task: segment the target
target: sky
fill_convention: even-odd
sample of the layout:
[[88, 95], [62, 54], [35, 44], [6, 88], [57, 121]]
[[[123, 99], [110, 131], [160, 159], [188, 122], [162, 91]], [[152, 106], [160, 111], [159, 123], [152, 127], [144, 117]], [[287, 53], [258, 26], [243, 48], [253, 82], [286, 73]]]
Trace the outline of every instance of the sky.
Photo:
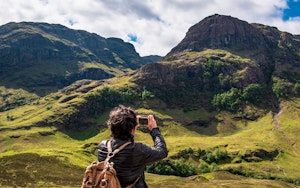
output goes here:
[[10, 22], [20, 22], [24, 21], [37, 22], [44, 22], [56, 24], [61, 24], [72, 29], [79, 29], [94, 33], [106, 38], [113, 37], [122, 38], [125, 42], [129, 42], [134, 45], [136, 50], [141, 56], [152, 55], [159, 55], [164, 56], [184, 38], [189, 28], [203, 19], [214, 14], [227, 15], [252, 23], [259, 23], [276, 27], [280, 30], [295, 34], [300, 34], [300, 0], [25, 0], [0, 0], [0, 26]]

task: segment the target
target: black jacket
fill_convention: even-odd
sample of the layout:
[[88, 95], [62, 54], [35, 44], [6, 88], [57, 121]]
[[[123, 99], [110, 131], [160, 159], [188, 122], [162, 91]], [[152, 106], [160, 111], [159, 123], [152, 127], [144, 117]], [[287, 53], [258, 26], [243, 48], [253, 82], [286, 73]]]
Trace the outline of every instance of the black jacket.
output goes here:
[[[139, 181], [135, 185], [135, 187], [140, 188], [147, 187], [145, 180], [144, 173], [145, 168], [147, 164], [150, 164], [155, 162], [166, 157], [168, 153], [164, 139], [160, 132], [158, 128], [154, 128], [150, 133], [154, 142], [154, 146], [152, 147], [146, 145], [142, 143], [135, 143], [132, 135], [132, 138], [127, 140], [122, 140], [113, 138], [112, 143], [112, 149], [114, 150], [124, 143], [129, 141], [133, 142], [127, 146], [113, 157], [109, 160], [114, 162], [114, 167], [117, 171], [117, 175], [122, 187], [126, 187], [128, 185], [132, 184], [136, 179], [140, 177]], [[98, 161], [105, 161], [107, 154], [107, 140], [103, 140], [99, 145], [98, 154]]]

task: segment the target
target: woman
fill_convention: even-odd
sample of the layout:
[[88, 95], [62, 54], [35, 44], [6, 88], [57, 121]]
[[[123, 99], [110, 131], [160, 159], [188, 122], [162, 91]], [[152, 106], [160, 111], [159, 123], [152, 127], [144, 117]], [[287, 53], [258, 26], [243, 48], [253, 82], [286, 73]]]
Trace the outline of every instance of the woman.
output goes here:
[[[159, 130], [156, 121], [152, 115], [147, 116], [148, 122], [148, 128], [154, 142], [154, 146], [151, 147], [142, 143], [138, 143], [134, 142], [134, 135], [137, 129], [140, 125], [138, 121], [139, 116], [136, 111], [128, 107], [121, 105], [116, 107], [110, 112], [109, 117], [107, 124], [111, 132], [111, 136], [113, 137], [111, 143], [113, 151], [120, 146], [127, 142], [132, 142], [115, 155], [110, 161], [114, 162], [114, 168], [116, 169], [118, 178], [122, 187], [126, 187], [128, 185], [134, 184], [134, 187], [142, 188], [147, 187], [145, 180], [144, 171], [147, 164], [150, 164], [167, 157], [168, 153], [164, 139]], [[103, 161], [106, 159], [108, 151], [107, 146], [108, 140], [104, 140], [99, 144], [98, 161]]]

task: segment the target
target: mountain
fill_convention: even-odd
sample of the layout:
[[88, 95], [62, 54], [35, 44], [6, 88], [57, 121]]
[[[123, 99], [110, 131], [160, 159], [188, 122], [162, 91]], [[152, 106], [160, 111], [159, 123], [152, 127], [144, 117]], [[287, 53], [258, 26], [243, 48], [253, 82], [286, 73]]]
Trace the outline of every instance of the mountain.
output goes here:
[[[175, 47], [171, 51], [167, 56], [167, 58], [176, 53], [177, 52], [201, 51], [205, 49], [221, 49], [253, 59], [257, 61], [259, 65], [263, 67], [263, 71], [265, 72], [269, 70], [276, 69], [277, 65], [282, 63], [288, 59], [289, 61], [287, 67], [292, 66], [291, 71], [296, 68], [295, 72], [299, 72], [298, 64], [299, 62], [299, 56], [298, 51], [300, 46], [299, 41], [299, 36], [280, 31], [276, 28], [259, 24], [250, 24], [244, 21], [228, 16], [224, 16], [215, 14], [217, 15], [210, 16], [204, 19], [190, 28], [187, 33], [185, 38]], [[299, 80], [299, 74], [297, 74], [295, 79]], [[279, 74], [280, 70], [274, 70]]]
[[208, 48], [211, 49], [230, 49], [236, 51], [251, 51], [253, 52], [258, 51], [265, 50], [268, 45], [268, 41], [265, 38], [262, 32], [259, 31], [259, 29], [244, 21], [228, 16], [223, 16], [218, 14], [211, 16], [204, 19], [190, 28], [187, 33], [185, 37], [177, 46], [173, 48], [169, 54], [185, 51], [201, 51]]
[[187, 33], [184, 39], [167, 54], [160, 62], [143, 66], [139, 72], [135, 75], [135, 82], [154, 91], [157, 96], [162, 95], [167, 100], [173, 99], [170, 104], [178, 103], [187, 106], [187, 101], [193, 101], [192, 104], [208, 106], [204, 103], [211, 100], [201, 97], [197, 100], [195, 92], [199, 95], [210, 92], [210, 96], [227, 92], [232, 88], [236, 88], [240, 90], [249, 89], [255, 84], [259, 84], [261, 97], [268, 95], [268, 98], [264, 99], [264, 108], [278, 108], [278, 101], [276, 98], [280, 96], [291, 95], [299, 96], [300, 64], [300, 58], [299, 54], [300, 44], [300, 40], [295, 36], [289, 33], [282, 32], [275, 28], [259, 24], [250, 24], [246, 22], [230, 16], [214, 15], [204, 19], [190, 28]]
[[[264, 117], [268, 112], [279, 113], [281, 101], [294, 97], [300, 97], [300, 72], [299, 68], [300, 58], [299, 52], [300, 46], [300, 41], [297, 36], [280, 31], [276, 28], [255, 23], [251, 24], [230, 16], [213, 15], [204, 19], [190, 28], [182, 41], [176, 46], [162, 59], [155, 63], [150, 63], [133, 72], [106, 80], [98, 80], [94, 77], [103, 75], [99, 73], [90, 74], [94, 80], [86, 79], [77, 81], [41, 99], [36, 100], [36, 96], [30, 97], [34, 99], [28, 101], [30, 108], [39, 108], [34, 116], [30, 113], [16, 116], [14, 111], [10, 112], [4, 108], [3, 131], [11, 127], [52, 126], [64, 131], [91, 128], [103, 129], [97, 120], [92, 120], [110, 108], [121, 103], [132, 104], [136, 106], [145, 106], [145, 108], [160, 110], [181, 108], [187, 111], [204, 110], [208, 115], [192, 122], [187, 122], [174, 118], [184, 125], [191, 125], [208, 126], [220, 121], [216, 114], [227, 111], [233, 114], [235, 119], [248, 120], [252, 121]], [[4, 105], [8, 100], [15, 108], [22, 99], [10, 97], [9, 91], [2, 91], [6, 97], [3, 101]], [[94, 34], [89, 34], [108, 43], [113, 41], [122, 43], [120, 39], [106, 39], [100, 38]], [[217, 130], [212, 130], [206, 134], [212, 135], [222, 133]], [[102, 70], [100, 65], [85, 63], [85, 66], [98, 67]], [[68, 41], [77, 41], [71, 36], [67, 35]], [[38, 118], [28, 121], [23, 121], [38, 115]], [[31, 112], [26, 105], [22, 111]], [[82, 46], [88, 46], [89, 42], [85, 43], [81, 41]], [[80, 34], [88, 34], [83, 31], [75, 31]], [[105, 53], [111, 47], [99, 52]], [[98, 54], [94, 52], [89, 55], [96, 58], [93, 54]], [[28, 96], [24, 92], [21, 96]], [[130, 47], [130, 44], [121, 43]], [[55, 67], [56, 73], [60, 70]], [[111, 65], [118, 67], [117, 63]], [[18, 123], [14, 118], [20, 119]], [[97, 41], [97, 45], [103, 44]], [[12, 59], [16, 57], [6, 56]], [[133, 70], [135, 65], [131, 64]], [[49, 82], [55, 81], [52, 78]]]
[[37, 94], [41, 96], [54, 92], [68, 85], [77, 80], [86, 79], [104, 79], [113, 77], [121, 73], [136, 69], [147, 63], [156, 61], [159, 57], [140, 57], [131, 43], [126, 43], [122, 40], [117, 38], [104, 38], [96, 34], [87, 32], [82, 30], [73, 30], [61, 25], [44, 23], [22, 22], [20, 23], [9, 23], [0, 27], [0, 85], [10, 88], [22, 88], [28, 92]]
[[[165, 138], [169, 151], [168, 158], [147, 167], [146, 177], [150, 187], [182, 187], [182, 183], [188, 187], [214, 187], [219, 186], [238, 187], [262, 185], [268, 187], [294, 187], [300, 185], [300, 160], [300, 126], [300, 95], [299, 71], [300, 55], [299, 36], [280, 31], [276, 28], [256, 23], [251, 24], [230, 16], [212, 15], [202, 20], [189, 29], [184, 39], [163, 58], [157, 62], [147, 64], [136, 70], [107, 79], [97, 80], [87, 79], [79, 80], [53, 93], [29, 102], [25, 105], [0, 112], [0, 168], [0, 186], [22, 187], [35, 185], [40, 187], [67, 186], [79, 186], [86, 166], [96, 158], [95, 153], [99, 141], [110, 138], [106, 123], [109, 111], [116, 105], [123, 104], [133, 107], [141, 114], [154, 114], [161, 131]], [[146, 128], [140, 127], [135, 136], [135, 140], [152, 144]], [[10, 92], [5, 90], [7, 97]]]

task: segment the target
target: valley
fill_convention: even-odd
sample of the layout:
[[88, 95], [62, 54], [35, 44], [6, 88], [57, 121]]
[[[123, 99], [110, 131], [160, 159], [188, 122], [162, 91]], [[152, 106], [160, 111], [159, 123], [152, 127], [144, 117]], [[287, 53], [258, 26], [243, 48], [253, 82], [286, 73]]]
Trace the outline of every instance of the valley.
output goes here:
[[[146, 167], [146, 177], [149, 187], [300, 187], [300, 109], [300, 41], [298, 37], [271, 27], [259, 24], [251, 24], [230, 16], [212, 15], [191, 27], [183, 40], [164, 57], [154, 56], [140, 57], [132, 45], [116, 38], [105, 38], [83, 31], [72, 30], [60, 25], [41, 23], [11, 23], [0, 27], [0, 52], [7, 55], [0, 56], [0, 112], [0, 187], [80, 187], [86, 166], [96, 159], [97, 146], [101, 140], [110, 138], [106, 123], [109, 111], [120, 103], [135, 108], [142, 114], [153, 114], [167, 143], [169, 154], [168, 158]], [[135, 141], [153, 145], [152, 141], [145, 127], [140, 127], [135, 136]], [[11, 36], [18, 36], [13, 41]]]

